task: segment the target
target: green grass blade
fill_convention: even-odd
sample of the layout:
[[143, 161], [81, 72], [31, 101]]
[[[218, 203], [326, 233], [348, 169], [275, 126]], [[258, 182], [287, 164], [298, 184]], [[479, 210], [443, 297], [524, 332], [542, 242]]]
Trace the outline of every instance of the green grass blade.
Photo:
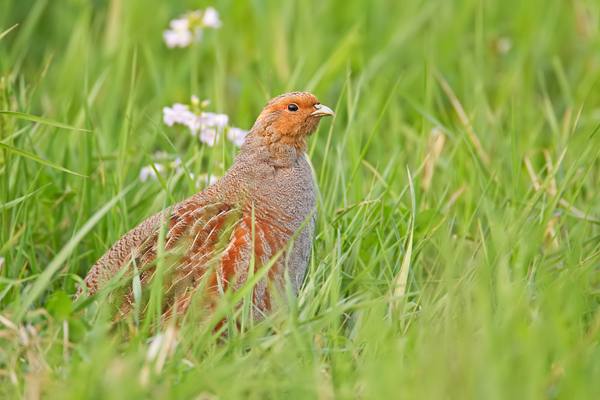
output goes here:
[[89, 232], [100, 220], [104, 215], [108, 213], [115, 204], [119, 201], [137, 184], [134, 182], [128, 186], [115, 196], [108, 202], [89, 219], [62, 248], [44, 270], [22, 300], [14, 316], [13, 321], [18, 324], [23, 318], [26, 311], [50, 284], [55, 274], [63, 265], [74, 249]]
[[411, 222], [409, 230], [409, 238], [406, 247], [406, 254], [400, 268], [400, 272], [397, 279], [394, 292], [394, 296], [403, 296], [406, 292], [409, 271], [411, 260], [414, 229], [414, 223], [416, 215], [416, 206], [415, 193], [411, 175], [407, 165], [407, 171], [410, 187], [411, 197], [412, 213]]
[[86, 178], [89, 176], [82, 175], [69, 170], [61, 166], [46, 160], [40, 157], [30, 153], [1, 142], [0, 143], [0, 147], [11, 151], [18, 155], [22, 156], [37, 162], [50, 167], [56, 169], [75, 175]]
[[17, 23], [10, 28], [1, 33], [0, 34], [0, 41], [3, 38], [20, 24]]
[[0, 210], [7, 210], [17, 205], [28, 198], [41, 191], [52, 184], [53, 183], [49, 183], [38, 189], [33, 192], [1, 205], [0, 206]]
[[0, 110], [0, 114], [2, 114], [20, 119], [61, 128], [71, 130], [87, 132], [92, 132], [92, 131], [84, 129], [74, 127], [63, 123], [40, 117], [28, 114], [10, 111], [4, 111]]

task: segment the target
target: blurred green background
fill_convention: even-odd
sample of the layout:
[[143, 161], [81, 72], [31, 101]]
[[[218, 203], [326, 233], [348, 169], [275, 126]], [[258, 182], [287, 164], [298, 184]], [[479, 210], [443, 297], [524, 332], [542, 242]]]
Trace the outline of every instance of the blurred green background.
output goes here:
[[[594, 0], [312, 1], [2, 0], [0, 8], [0, 92], [0, 110], [25, 113], [89, 130], [83, 133], [0, 113], [0, 398], [155, 398], [482, 399], [530, 398], [551, 399], [597, 398], [600, 391], [600, 313], [598, 308], [600, 253], [599, 152], [600, 3]], [[319, 188], [317, 235], [305, 285], [288, 312], [222, 340], [190, 324], [149, 331], [131, 329], [129, 341], [113, 334], [101, 304], [89, 304], [83, 313], [70, 304], [78, 282], [114, 241], [153, 213], [196, 192], [194, 184], [170, 168], [163, 175], [165, 183], [138, 180], [141, 168], [155, 162], [166, 164], [181, 156], [192, 173], [223, 175], [238, 149], [225, 139], [211, 149], [180, 128], [162, 124], [162, 107], [189, 102], [191, 94], [212, 101], [208, 111], [228, 114], [232, 125], [248, 130], [268, 99], [293, 89], [310, 91], [337, 113], [309, 141], [309, 152]], [[171, 20], [186, 12], [211, 6], [219, 12], [223, 27], [205, 30], [201, 41], [185, 48], [168, 49], [161, 36]]]

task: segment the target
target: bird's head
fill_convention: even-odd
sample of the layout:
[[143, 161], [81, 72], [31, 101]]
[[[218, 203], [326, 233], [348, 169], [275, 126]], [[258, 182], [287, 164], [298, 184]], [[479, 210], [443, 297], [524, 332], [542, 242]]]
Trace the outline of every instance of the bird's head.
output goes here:
[[316, 131], [320, 119], [325, 116], [335, 116], [334, 112], [328, 107], [321, 104], [313, 94], [306, 92], [293, 92], [280, 95], [269, 101], [257, 119], [252, 129], [254, 133], [264, 136], [271, 143], [276, 143], [292, 146], [299, 152], [306, 150], [306, 137], [311, 135]]

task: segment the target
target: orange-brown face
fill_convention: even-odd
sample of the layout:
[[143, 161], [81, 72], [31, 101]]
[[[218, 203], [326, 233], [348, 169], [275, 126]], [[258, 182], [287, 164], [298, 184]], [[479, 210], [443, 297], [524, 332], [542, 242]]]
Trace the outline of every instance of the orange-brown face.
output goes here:
[[271, 100], [265, 107], [257, 119], [256, 125], [260, 125], [272, 135], [292, 139], [299, 139], [303, 141], [306, 136], [310, 136], [317, 128], [320, 119], [324, 116], [333, 116], [335, 115], [330, 108], [320, 104], [317, 98], [310, 93], [304, 92], [294, 92], [281, 95]]

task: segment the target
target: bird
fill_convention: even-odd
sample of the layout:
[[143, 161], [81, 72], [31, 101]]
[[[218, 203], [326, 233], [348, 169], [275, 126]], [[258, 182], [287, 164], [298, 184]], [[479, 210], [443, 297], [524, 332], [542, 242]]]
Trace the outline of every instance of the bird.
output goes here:
[[[187, 199], [163, 210], [145, 220], [122, 237], [94, 264], [84, 279], [85, 291], [83, 285], [76, 291], [75, 300], [84, 293], [89, 297], [101, 290], [125, 266], [127, 276], [134, 276], [134, 266], [139, 272], [141, 288], [147, 292], [156, 276], [158, 247], [164, 245], [163, 301], [162, 308], [163, 318], [184, 315], [195, 299], [202, 298], [213, 308], [222, 294], [228, 290], [238, 291], [246, 282], [253, 266], [254, 274], [265, 266], [271, 267], [253, 288], [251, 318], [259, 320], [286, 304], [286, 270], [294, 295], [298, 296], [308, 265], [315, 233], [317, 198], [307, 151], [307, 140], [316, 130], [322, 117], [335, 115], [332, 109], [320, 103], [313, 93], [292, 92], [277, 96], [267, 103], [253, 125], [227, 173], [218, 181]], [[126, 316], [136, 307], [132, 283], [110, 293], [109, 298], [116, 319]], [[164, 240], [160, 240], [161, 227], [165, 232]], [[276, 255], [280, 256], [268, 265]]]

